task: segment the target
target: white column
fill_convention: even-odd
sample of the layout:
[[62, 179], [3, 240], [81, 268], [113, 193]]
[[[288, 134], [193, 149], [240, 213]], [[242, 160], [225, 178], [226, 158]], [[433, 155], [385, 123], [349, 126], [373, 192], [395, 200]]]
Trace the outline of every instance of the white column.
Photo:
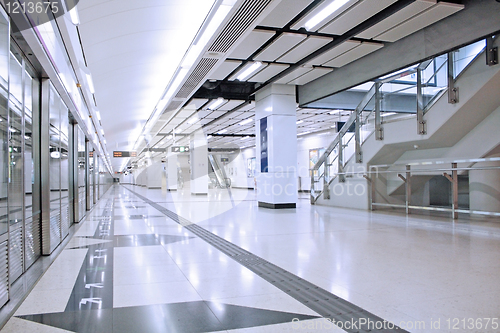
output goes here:
[[297, 201], [297, 143], [295, 86], [287, 85], [273, 84], [256, 93], [256, 132], [257, 198], [259, 206], [269, 208], [295, 208]]
[[200, 129], [191, 136], [190, 145], [190, 159], [191, 175], [190, 186], [191, 194], [200, 195], [208, 195], [208, 147], [206, 138], [202, 130]]
[[171, 153], [171, 151], [167, 157], [167, 190], [169, 191], [173, 191], [177, 190], [177, 174], [178, 170], [177, 161], [177, 154]]

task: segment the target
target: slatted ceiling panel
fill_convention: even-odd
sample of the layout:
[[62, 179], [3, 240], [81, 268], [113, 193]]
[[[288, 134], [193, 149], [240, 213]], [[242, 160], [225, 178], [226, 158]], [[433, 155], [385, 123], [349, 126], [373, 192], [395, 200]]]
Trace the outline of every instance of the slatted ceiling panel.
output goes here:
[[242, 104], [245, 101], [239, 100], [231, 100], [223, 106], [218, 109], [218, 110], [229, 111]]
[[[314, 8], [310, 13], [290, 27], [295, 30], [305, 27], [306, 22], [307, 22], [317, 14], [333, 2], [330, 0], [326, 0], [328, 1], [324, 1]], [[339, 15], [354, 4], [361, 0], [350, 0], [331, 15], [323, 22], [328, 22], [333, 19]], [[317, 31], [321, 26], [320, 24], [312, 30]], [[374, 0], [369, 0], [372, 1]]]
[[255, 106], [255, 102], [253, 101], [239, 109], [239, 111], [250, 111], [254, 110]]
[[284, 0], [277, 5], [273, 11], [257, 24], [263, 26], [267, 26], [271, 27], [282, 28], [289, 22], [299, 13], [303, 10], [310, 4], [315, 0]]
[[186, 109], [198, 110], [200, 108], [209, 101], [207, 100], [209, 99], [192, 99], [189, 103], [185, 108]]
[[286, 75], [282, 78], [276, 81], [275, 83], [281, 84], [285, 84], [309, 72], [313, 70], [312, 68], [306, 67], [299, 67], [290, 73]]
[[217, 80], [222, 80], [224, 79], [231, 73], [242, 63], [241, 61], [233, 60], [226, 60], [222, 63], [216, 68], [208, 75], [208, 79]]
[[378, 39], [391, 42], [396, 41], [438, 21], [443, 19], [463, 9], [464, 5], [441, 2], [423, 12], [380, 35], [375, 37]]
[[332, 41], [332, 38], [324, 37], [310, 36], [284, 55], [277, 60], [280, 62], [291, 63], [295, 63], [301, 60], [313, 52]]
[[349, 40], [343, 43], [342, 43], [328, 51], [308, 62], [309, 65], [313, 65], [318, 66], [326, 63], [336, 57], [352, 49], [360, 44], [360, 41], [355, 41]]
[[246, 60], [259, 48], [271, 38], [275, 35], [275, 32], [255, 29], [232, 51], [229, 54], [229, 58], [239, 59]]
[[303, 75], [292, 81], [288, 82], [288, 84], [301, 85], [303, 85], [312, 81], [326, 74], [330, 73], [333, 69], [325, 68], [316, 68], [311, 71]]
[[307, 37], [301, 34], [287, 33], [283, 33], [276, 40], [257, 55], [253, 60], [262, 61], [269, 61], [271, 62], [276, 60], [286, 52], [297, 45]]
[[235, 111], [237, 112], [233, 112], [230, 117], [233, 119], [238, 119], [240, 122], [243, 119], [247, 118], [249, 115], [245, 112], [239, 111]]
[[398, 0], [362, 0], [351, 7], [321, 29], [319, 31], [323, 33], [342, 35], [353, 28], [397, 1]]
[[379, 49], [383, 47], [383, 44], [377, 43], [363, 42], [362, 44], [326, 63], [325, 66], [336, 67], [341, 67], [362, 57]]
[[212, 119], [204, 118], [205, 119], [201, 119], [200, 122], [201, 125], [205, 125], [211, 121], [212, 121]]
[[289, 65], [277, 64], [269, 64], [268, 66], [258, 73], [250, 78], [248, 81], [253, 82], [260, 82], [262, 83], [267, 81], [273, 77], [289, 67]]
[[[228, 79], [232, 81], [237, 80], [238, 76], [245, 72], [246, 71], [256, 63], [257, 62], [248, 62], [246, 65], [231, 76]], [[267, 65], [267, 63], [263, 62], [261, 67], [260, 67], [254, 72], [257, 73], [258, 73], [264, 69]], [[248, 82], [248, 78], [244, 80]]]
[[355, 37], [367, 39], [371, 39], [383, 33], [407, 20], [425, 10], [436, 4], [437, 0], [416, 0], [416, 1], [407, 6], [402, 9], [379, 23], [364, 31]]
[[216, 110], [218, 111], [214, 111], [205, 118], [209, 118], [213, 119], [218, 118], [227, 112], [225, 111], [220, 111]]

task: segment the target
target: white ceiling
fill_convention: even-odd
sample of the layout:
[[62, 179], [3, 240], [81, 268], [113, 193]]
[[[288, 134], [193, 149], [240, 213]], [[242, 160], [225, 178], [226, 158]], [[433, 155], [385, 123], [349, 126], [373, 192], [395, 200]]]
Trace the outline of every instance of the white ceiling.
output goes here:
[[[106, 138], [108, 150], [131, 150], [136, 139], [160, 98], [165, 88], [215, 1], [209, 0], [121, 0], [117, 1], [81, 0], [77, 6], [81, 22], [79, 29], [83, 48], [88, 66], [92, 74], [95, 90], [95, 96]], [[123, 161], [119, 159], [112, 159], [113, 170], [119, 170]]]
[[[92, 73], [96, 92], [95, 96], [102, 120], [108, 150], [132, 150], [134, 143], [164, 92], [215, 0], [127, 0], [113, 1], [81, 0], [78, 5], [81, 20], [80, 31], [82, 43], [88, 65]], [[336, 12], [327, 17], [312, 30], [322, 32], [311, 36], [302, 29], [307, 21], [323, 8], [330, 4], [331, 0], [318, 1], [308, 0], [273, 0], [266, 11], [244, 30], [236, 33], [240, 37], [225, 54], [217, 54], [217, 65], [202, 75], [198, 83], [192, 85], [198, 87], [207, 80], [233, 80], [256, 60], [264, 61], [263, 66], [244, 81], [250, 82], [266, 82], [327, 44], [343, 33], [396, 2], [395, 0], [350, 0]], [[446, 5], [435, 0], [417, 0], [414, 4], [386, 18], [355, 38], [347, 40], [295, 69], [275, 82], [302, 85], [381, 48], [388, 42], [394, 42], [463, 8], [456, 5]], [[196, 99], [189, 101], [191, 96], [176, 99], [167, 104], [167, 110], [152, 127], [151, 146], [166, 147], [172, 144], [171, 132], [187, 135], [196, 127], [202, 126], [206, 134], [213, 134], [225, 129], [227, 134], [254, 135], [254, 124], [238, 125], [245, 119], [254, 116], [253, 103], [227, 114], [244, 101], [233, 100], [220, 106], [217, 110], [207, 110], [210, 99]], [[298, 133], [310, 131], [315, 132], [329, 129], [348, 115], [330, 115], [331, 110], [298, 109]], [[254, 145], [254, 138], [214, 137], [209, 139], [210, 147]], [[112, 159], [112, 169], [122, 171], [124, 159]], [[317, 4], [310, 12], [292, 22], [310, 4]], [[238, 5], [247, 4], [248, 0], [223, 0]], [[290, 22], [292, 30], [276, 31]], [[195, 118], [200, 120], [195, 124], [189, 124]]]

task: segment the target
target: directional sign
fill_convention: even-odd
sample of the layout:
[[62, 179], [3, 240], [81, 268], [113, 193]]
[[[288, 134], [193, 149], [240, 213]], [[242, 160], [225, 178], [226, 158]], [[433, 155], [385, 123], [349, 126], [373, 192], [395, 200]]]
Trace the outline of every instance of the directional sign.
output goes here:
[[189, 152], [190, 150], [189, 146], [173, 146], [171, 151], [175, 153], [178, 153]]
[[133, 157], [137, 157], [137, 152], [133, 151], [113, 151], [113, 157], [118, 158], [124, 158]]

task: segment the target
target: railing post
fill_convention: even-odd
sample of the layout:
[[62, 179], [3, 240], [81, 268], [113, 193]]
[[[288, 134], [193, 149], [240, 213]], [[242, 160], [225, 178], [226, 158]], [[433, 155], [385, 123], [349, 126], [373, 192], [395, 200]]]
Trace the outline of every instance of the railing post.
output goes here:
[[492, 37], [488, 37], [486, 40], [486, 62], [488, 66], [493, 66], [498, 64], [498, 47], [492, 45], [494, 41]]
[[328, 157], [327, 155], [323, 164], [324, 168], [323, 179], [323, 198], [327, 200], [330, 199], [329, 182], [329, 172]]
[[448, 102], [451, 104], [455, 104], [459, 102], [459, 88], [455, 87], [454, 68], [454, 53], [449, 51], [448, 56], [447, 64], [448, 66]]
[[458, 205], [458, 178], [457, 163], [452, 163], [452, 196], [453, 200], [452, 205], [452, 211], [453, 219], [458, 219], [458, 211], [457, 213]]
[[343, 137], [342, 133], [339, 133], [339, 143], [338, 162], [338, 166], [339, 182], [345, 182], [344, 165], [344, 153], [343, 149], [344, 149], [343, 141]]
[[314, 170], [310, 170], [311, 174], [310, 194], [310, 202], [311, 204], [315, 204], [315, 194], [314, 196], [315, 190], [315, 185]]
[[361, 128], [361, 112], [363, 111], [358, 111], [356, 108], [355, 113], [356, 111], [355, 128], [355, 149], [356, 163], [362, 163], [362, 159], [361, 140], [360, 132]]
[[417, 69], [417, 113], [418, 133], [419, 135], [423, 135], [427, 134], [427, 130], [426, 122], [424, 119], [424, 99], [423, 90], [422, 75], [423, 69], [419, 66]]
[[381, 116], [380, 112], [381, 112], [382, 97], [380, 87], [381, 89], [381, 83], [376, 81], [375, 86], [375, 136], [376, 140], [383, 140], [384, 135], [381, 120]]
[[406, 210], [406, 214], [410, 214], [410, 209], [409, 207], [411, 204], [411, 166], [407, 164], [406, 169]]

